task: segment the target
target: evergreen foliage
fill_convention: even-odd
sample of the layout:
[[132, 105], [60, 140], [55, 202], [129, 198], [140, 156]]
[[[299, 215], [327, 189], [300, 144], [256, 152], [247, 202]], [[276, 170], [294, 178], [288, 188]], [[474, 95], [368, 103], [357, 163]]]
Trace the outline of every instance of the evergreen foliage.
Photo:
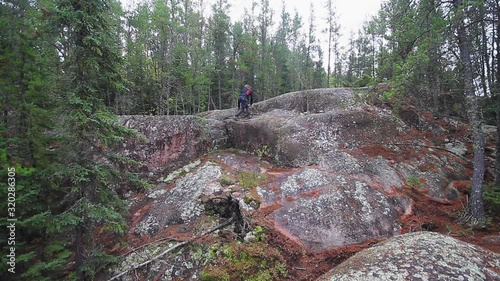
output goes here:
[[500, 186], [494, 185], [489, 185], [485, 187], [484, 197], [485, 203], [485, 210], [488, 215], [489, 216], [494, 217], [498, 215], [500, 211]]
[[109, 15], [113, 14], [109, 1], [95, 0], [82, 1], [60, 0], [57, 4], [56, 14], [61, 26], [68, 31], [67, 38], [68, 51], [62, 66], [63, 70], [60, 83], [60, 91], [63, 98], [60, 114], [61, 146], [58, 153], [65, 158], [60, 159], [62, 175], [61, 181], [68, 184], [63, 186], [65, 194], [64, 203], [67, 206], [64, 211], [55, 215], [53, 227], [49, 230], [56, 232], [74, 232], [76, 252], [75, 265], [78, 280], [92, 277], [102, 265], [114, 261], [101, 250], [102, 246], [96, 245], [92, 236], [96, 228], [100, 226], [100, 232], [124, 234], [128, 226], [124, 219], [127, 208], [126, 201], [120, 197], [120, 186], [138, 182], [136, 176], [127, 170], [137, 163], [122, 157], [115, 152], [126, 136], [134, 136], [134, 132], [118, 124], [116, 117], [106, 105], [120, 95], [123, 87], [123, 80], [120, 72], [121, 58], [118, 45], [119, 41], [113, 30]]
[[[138, 164], [115, 153], [114, 147], [123, 141], [123, 137], [135, 135], [132, 131], [118, 125], [110, 106], [122, 91], [121, 60], [118, 37], [110, 23], [114, 21], [106, 1], [18, 1], [12, 3], [2, 2], [2, 37], [9, 41], [2, 41], [2, 62], [0, 66], [2, 95], [2, 116], [0, 140], [1, 192], [2, 198], [8, 198], [8, 171], [15, 168], [15, 206], [13, 216], [16, 220], [15, 240], [16, 260], [16, 274], [11, 274], [8, 278], [44, 280], [91, 277], [103, 264], [114, 260], [93, 244], [93, 234], [97, 227], [103, 232], [125, 233], [126, 227], [124, 216], [128, 207], [119, 195], [120, 187], [143, 183], [130, 171]], [[78, 274], [69, 274], [76, 247]], [[8, 258], [2, 256], [1, 274], [8, 274]], [[8, 249], [7, 236], [2, 235], [2, 244]], [[2, 221], [1, 226], [5, 229], [9, 221]], [[2, 211], [3, 217], [7, 216], [5, 207]]]
[[[1, 256], [0, 274], [14, 276], [20, 280], [32, 277], [42, 281], [41, 276], [46, 273], [52, 274], [58, 266], [67, 262], [70, 253], [59, 248], [49, 248], [56, 243], [45, 241], [47, 225], [51, 219], [52, 195], [55, 190], [51, 176], [52, 163], [57, 158], [53, 148], [57, 144], [58, 138], [53, 132], [55, 124], [52, 110], [58, 106], [58, 101], [52, 90], [55, 84], [53, 78], [58, 59], [52, 47], [55, 41], [54, 34], [45, 10], [36, 7], [27, 1], [3, 2], [0, 6], [0, 39], [0, 88], [1, 110], [0, 133], [0, 196], [5, 204], [0, 213], [3, 218], [15, 219], [15, 240], [6, 240], [12, 236], [6, 234], [0, 237], [3, 253], [9, 253], [11, 247], [15, 248], [16, 258], [15, 274], [8, 273], [10, 257]], [[0, 223], [0, 227], [4, 230], [12, 223], [4, 219]], [[47, 250], [39, 251], [37, 245], [42, 245]]]

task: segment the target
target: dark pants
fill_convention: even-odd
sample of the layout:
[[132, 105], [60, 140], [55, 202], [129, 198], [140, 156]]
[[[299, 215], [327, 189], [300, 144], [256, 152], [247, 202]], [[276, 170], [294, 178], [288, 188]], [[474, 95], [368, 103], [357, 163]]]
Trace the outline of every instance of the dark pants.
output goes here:
[[243, 112], [246, 112], [246, 114], [244, 114], [244, 117], [251, 117], [251, 113], [248, 102], [242, 102], [238, 111], [235, 116], [236, 117], [240, 116]]

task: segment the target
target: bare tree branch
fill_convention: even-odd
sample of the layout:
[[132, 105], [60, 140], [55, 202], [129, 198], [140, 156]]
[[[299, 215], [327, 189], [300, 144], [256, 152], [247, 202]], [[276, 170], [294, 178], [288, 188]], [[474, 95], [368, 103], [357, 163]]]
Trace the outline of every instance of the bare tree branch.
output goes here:
[[205, 232], [186, 241], [181, 242], [174, 245], [165, 250], [161, 253], [154, 257], [148, 260], [136, 265], [131, 267], [124, 271], [114, 276], [107, 281], [109, 281], [116, 280], [122, 276], [133, 270], [135, 270], [139, 268], [149, 264], [158, 259], [164, 256], [168, 253], [172, 251], [188, 244], [209, 234], [215, 231], [225, 227], [231, 224], [235, 221], [235, 217], [233, 216], [227, 221], [221, 224], [216, 227]]

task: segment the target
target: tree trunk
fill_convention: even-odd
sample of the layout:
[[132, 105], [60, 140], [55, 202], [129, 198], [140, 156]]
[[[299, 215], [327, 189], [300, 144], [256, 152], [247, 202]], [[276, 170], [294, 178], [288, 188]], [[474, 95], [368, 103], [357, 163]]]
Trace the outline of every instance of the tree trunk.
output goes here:
[[483, 120], [481, 115], [477, 97], [476, 97], [473, 79], [473, 71], [470, 52], [468, 44], [466, 29], [464, 21], [464, 9], [461, 10], [462, 0], [454, 0], [453, 4], [460, 16], [457, 22], [457, 36], [460, 54], [462, 75], [464, 83], [464, 88], [468, 118], [473, 131], [473, 152], [474, 156], [473, 169], [472, 185], [470, 205], [471, 209], [471, 214], [475, 220], [474, 224], [479, 223], [483, 223], [485, 219], [483, 196], [483, 186], [485, 166], [484, 158], [485, 154], [484, 149], [485, 142], [483, 133], [481, 129]]
[[86, 278], [84, 278], [84, 273], [82, 268], [84, 261], [84, 256], [83, 252], [84, 248], [83, 243], [83, 229], [84, 231], [83, 223], [79, 223], [75, 229], [75, 237], [76, 251], [75, 264], [77, 275], [78, 281], [82, 281]]
[[496, 106], [496, 124], [497, 128], [496, 137], [496, 176], [495, 185], [500, 186], [500, 56], [497, 51], [500, 50], [500, 4], [497, 2], [495, 7], [497, 19], [496, 34], [496, 48], [497, 52], [496, 55], [497, 65], [497, 69], [495, 74], [496, 78], [495, 84]]

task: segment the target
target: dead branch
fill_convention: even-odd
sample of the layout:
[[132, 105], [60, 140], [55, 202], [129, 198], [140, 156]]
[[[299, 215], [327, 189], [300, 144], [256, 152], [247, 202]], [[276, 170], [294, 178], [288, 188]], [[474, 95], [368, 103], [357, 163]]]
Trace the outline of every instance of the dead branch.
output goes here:
[[150, 245], [161, 243], [165, 241], [174, 241], [179, 242], [179, 240], [169, 237], [165, 237], [167, 238], [162, 238], [151, 242], [149, 243], [144, 244], [138, 247], [132, 249], [125, 253], [119, 256], [122, 257], [126, 256], [133, 252], [135, 252], [141, 249]]
[[128, 273], [129, 271], [138, 269], [139, 268], [149, 264], [158, 259], [162, 257], [168, 253], [201, 238], [215, 231], [225, 227], [231, 224], [235, 221], [235, 217], [233, 216], [227, 221], [221, 224], [216, 227], [205, 232], [186, 241], [178, 243], [170, 247], [161, 253], [154, 257], [137, 265], [133, 266], [122, 272], [114, 276], [107, 281], [110, 281], [115, 280]]

